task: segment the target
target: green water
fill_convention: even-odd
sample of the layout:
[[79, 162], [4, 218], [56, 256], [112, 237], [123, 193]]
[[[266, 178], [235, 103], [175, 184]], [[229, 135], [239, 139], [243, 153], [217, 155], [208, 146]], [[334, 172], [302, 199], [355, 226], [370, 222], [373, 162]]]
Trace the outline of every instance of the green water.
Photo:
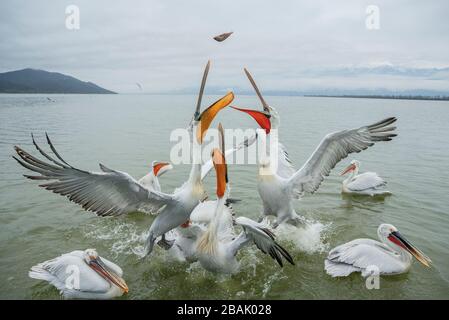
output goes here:
[[[232, 276], [221, 276], [206, 272], [197, 264], [178, 262], [170, 253], [157, 248], [149, 260], [141, 261], [132, 253], [132, 248], [141, 244], [152, 218], [138, 213], [116, 218], [100, 218], [59, 196], [37, 187], [37, 183], [21, 177], [26, 171], [11, 158], [15, 144], [34, 152], [30, 137], [30, 131], [44, 144], [43, 134], [47, 130], [61, 155], [74, 166], [88, 170], [98, 170], [98, 161], [117, 170], [125, 171], [137, 178], [147, 173], [152, 160], [168, 160], [171, 144], [169, 137], [172, 129], [186, 127], [195, 105], [195, 96], [109, 95], [52, 95], [53, 103], [39, 95], [0, 95], [0, 274], [1, 298], [59, 299], [58, 291], [47, 284], [28, 278], [27, 273], [32, 265], [72, 250], [93, 247], [102, 255], [116, 262], [123, 268], [130, 291], [123, 299], [227, 298], [248, 299], [262, 298], [283, 299], [370, 299], [449, 298], [449, 219], [448, 210], [449, 170], [447, 162], [449, 158], [449, 102], [287, 97], [266, 97], [281, 115], [280, 137], [298, 169], [326, 133], [371, 123], [389, 116], [398, 116], [398, 137], [392, 142], [379, 144], [339, 164], [315, 195], [307, 196], [296, 204], [297, 211], [313, 222], [308, 229], [285, 228], [279, 231], [279, 240], [293, 255], [297, 265], [280, 268], [268, 257], [254, 249], [243, 250], [238, 256], [241, 261], [240, 273]], [[327, 250], [339, 244], [360, 237], [375, 238], [377, 226], [384, 222], [393, 224], [433, 260], [433, 268], [426, 269], [415, 261], [409, 273], [381, 279], [379, 290], [367, 290], [363, 279], [358, 274], [342, 279], [332, 279], [324, 273], [323, 263]], [[392, 196], [384, 199], [342, 197], [340, 191], [342, 179], [337, 174], [354, 157], [362, 162], [362, 170], [376, 171], [387, 180]], [[229, 168], [233, 197], [244, 200], [234, 206], [237, 214], [256, 218], [262, 207], [256, 189], [256, 165], [234, 165]], [[236, 111], [224, 109], [218, 118], [226, 128], [253, 128], [254, 122]], [[180, 165], [160, 179], [164, 191], [170, 192], [188, 177], [189, 165]], [[253, 96], [236, 97], [235, 105], [260, 107]], [[208, 190], [213, 194], [213, 179], [208, 178]], [[217, 97], [206, 97], [204, 105]]]

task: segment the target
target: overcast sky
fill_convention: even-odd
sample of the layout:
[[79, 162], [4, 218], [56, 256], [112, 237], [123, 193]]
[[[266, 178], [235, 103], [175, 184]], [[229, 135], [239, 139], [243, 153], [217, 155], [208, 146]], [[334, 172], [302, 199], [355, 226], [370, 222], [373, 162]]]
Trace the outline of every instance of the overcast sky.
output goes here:
[[[249, 85], [242, 71], [242, 67], [248, 67], [263, 90], [303, 91], [330, 88], [384, 88], [392, 90], [420, 89], [449, 91], [449, 64], [449, 0], [425, 1], [366, 1], [362, 0], [352, 1], [263, 1], [259, 0], [241, 1], [195, 1], [145, 0], [123, 1], [73, 0], [43, 1], [0, 0], [0, 72], [30, 67], [69, 74], [86, 81], [91, 81], [108, 89], [124, 93], [139, 93], [137, 82], [141, 84], [144, 92], [148, 93], [196, 90], [207, 58], [213, 61], [207, 88], [224, 91], [230, 88], [250, 89]], [[65, 25], [66, 5], [76, 4], [80, 10], [80, 30], [68, 30]], [[377, 5], [380, 10], [380, 30], [368, 30], [365, 23], [367, 18], [366, 9], [368, 5]], [[212, 36], [228, 31], [236, 32], [222, 44], [212, 40]]]

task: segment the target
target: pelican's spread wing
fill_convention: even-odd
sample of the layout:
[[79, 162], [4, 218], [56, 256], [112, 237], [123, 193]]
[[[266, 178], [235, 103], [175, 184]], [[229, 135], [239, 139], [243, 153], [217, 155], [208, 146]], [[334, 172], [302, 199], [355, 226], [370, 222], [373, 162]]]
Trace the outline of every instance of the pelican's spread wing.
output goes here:
[[70, 200], [82, 206], [85, 210], [94, 212], [98, 215], [103, 216], [118, 215], [137, 211], [148, 212], [153, 212], [158, 210], [173, 200], [172, 196], [167, 194], [150, 190], [144, 187], [126, 173], [110, 169], [100, 164], [101, 172], [90, 172], [74, 168], [62, 159], [47, 136], [47, 141], [59, 161], [54, 159], [46, 153], [38, 146], [33, 137], [33, 142], [39, 152], [51, 162], [45, 162], [31, 155], [19, 147], [15, 146], [15, 150], [21, 159], [13, 157], [24, 167], [41, 175], [34, 176], [26, 175], [24, 176], [33, 180], [48, 180], [50, 181], [40, 185], [41, 187], [67, 197]]
[[326, 272], [333, 277], [346, 276], [353, 272], [358, 271], [362, 272], [362, 276], [366, 276], [370, 275], [370, 272], [377, 271], [383, 274], [393, 274], [403, 270], [399, 260], [394, 252], [380, 242], [369, 239], [357, 239], [339, 246], [338, 246], [330, 251], [326, 260], [325, 265]]
[[235, 255], [240, 248], [241, 248], [252, 241], [263, 253], [268, 254], [274, 259], [275, 259], [282, 268], [283, 265], [282, 256], [291, 264], [294, 265], [293, 259], [287, 251], [275, 241], [275, 236], [266, 226], [262, 224], [245, 217], [239, 217], [235, 219], [235, 223], [241, 226], [245, 231], [231, 243]]
[[[231, 155], [238, 151], [251, 145], [255, 142], [257, 138], [257, 134], [254, 134], [235, 147], [229, 149], [225, 151], [225, 159], [229, 159]], [[213, 163], [211, 158], [203, 164], [201, 168], [201, 179], [203, 180], [209, 173], [213, 167]]]
[[376, 174], [378, 173], [370, 172], [365, 172], [355, 177], [351, 182], [347, 184], [347, 188], [348, 188], [353, 191], [362, 191], [371, 189], [375, 189], [386, 185], [386, 181], [384, 181], [381, 177]]
[[73, 291], [77, 291], [95, 293], [106, 293], [110, 288], [110, 283], [104, 279], [86, 264], [83, 258], [83, 251], [77, 250], [33, 266], [29, 272], [29, 277], [35, 279], [47, 281], [58, 289], [64, 296], [68, 297]]
[[339, 161], [345, 158], [352, 153], [357, 153], [368, 148], [378, 141], [389, 141], [397, 135], [392, 132], [397, 128], [391, 125], [397, 120], [394, 116], [371, 125], [349, 130], [345, 130], [329, 134], [323, 139], [317, 148], [301, 169], [300, 169], [290, 178], [289, 183], [290, 190], [300, 193], [306, 192], [313, 193], [318, 189], [321, 183]]
[[295, 172], [295, 170], [290, 159], [287, 151], [285, 147], [282, 143], [278, 143], [278, 160], [277, 175], [278, 175], [283, 178], [286, 179], [290, 178]]

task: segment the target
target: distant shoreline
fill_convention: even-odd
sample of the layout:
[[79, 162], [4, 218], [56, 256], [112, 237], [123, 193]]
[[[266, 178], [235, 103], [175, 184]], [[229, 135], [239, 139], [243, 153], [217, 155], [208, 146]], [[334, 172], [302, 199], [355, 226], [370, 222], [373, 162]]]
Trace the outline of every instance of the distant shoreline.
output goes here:
[[109, 93], [103, 92], [92, 93], [80, 92], [0, 92], [0, 96], [1, 94], [16, 95], [14, 94], [21, 95], [19, 94], [26, 95], [115, 95], [120, 93], [114, 92], [107, 92]]
[[449, 101], [449, 96], [412, 96], [390, 95], [304, 95], [304, 97], [317, 97], [340, 98], [354, 98], [377, 99], [385, 99], [406, 100], [418, 100], [441, 101]]

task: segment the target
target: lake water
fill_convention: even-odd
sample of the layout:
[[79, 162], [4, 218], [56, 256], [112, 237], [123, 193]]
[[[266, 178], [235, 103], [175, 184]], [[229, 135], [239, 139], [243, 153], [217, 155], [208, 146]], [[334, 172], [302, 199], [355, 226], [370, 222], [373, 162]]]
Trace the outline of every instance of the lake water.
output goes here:
[[[0, 274], [1, 298], [59, 299], [59, 292], [48, 284], [28, 278], [27, 273], [32, 265], [76, 249], [96, 248], [100, 254], [116, 262], [123, 268], [131, 292], [122, 299], [155, 299], [196, 298], [251, 299], [265, 298], [280, 299], [372, 299], [449, 298], [449, 192], [449, 102], [429, 101], [288, 97], [266, 97], [270, 104], [276, 107], [281, 117], [280, 137], [297, 169], [301, 166], [325, 134], [334, 131], [369, 124], [390, 116], [397, 116], [398, 137], [391, 142], [382, 143], [340, 162], [315, 195], [306, 196], [296, 204], [297, 211], [313, 222], [307, 229], [284, 228], [278, 231], [280, 243], [290, 251], [296, 262], [296, 266], [287, 265], [282, 269], [267, 256], [253, 248], [244, 250], [237, 256], [241, 261], [240, 273], [230, 276], [215, 275], [205, 271], [197, 264], [177, 262], [171, 254], [157, 247], [150, 258], [142, 261], [132, 253], [132, 248], [140, 245], [153, 218], [140, 213], [114, 218], [100, 218], [59, 196], [37, 187], [38, 183], [24, 178], [25, 170], [12, 159], [15, 144], [35, 153], [30, 137], [31, 131], [45, 147], [44, 132], [48, 132], [61, 155], [75, 167], [97, 171], [99, 162], [118, 170], [125, 171], [138, 178], [147, 173], [153, 160], [168, 160], [170, 149], [173, 145], [168, 139], [173, 128], [185, 128], [191, 117], [196, 100], [195, 96], [116, 95], [52, 95], [53, 103], [43, 95], [0, 95]], [[427, 269], [415, 261], [408, 274], [380, 278], [380, 290], [367, 290], [363, 279], [357, 274], [341, 279], [333, 279], [324, 272], [324, 259], [329, 249], [344, 242], [361, 237], [375, 238], [379, 223], [392, 223], [433, 260], [433, 268]], [[392, 196], [382, 199], [343, 197], [340, 192], [342, 179], [337, 173], [354, 157], [362, 162], [361, 171], [375, 171], [387, 180]], [[253, 165], [231, 165], [229, 169], [233, 196], [243, 200], [234, 206], [236, 214], [257, 218], [261, 209], [261, 204], [256, 188], [257, 167]], [[250, 128], [256, 125], [249, 117], [230, 109], [224, 109], [215, 122], [221, 121], [226, 128]], [[181, 165], [161, 178], [162, 190], [170, 192], [187, 178], [189, 165]], [[244, 107], [261, 107], [254, 96], [237, 96], [233, 104]], [[209, 193], [213, 194], [214, 179], [209, 177], [207, 183]], [[206, 96], [203, 105], [214, 101], [218, 97]]]

